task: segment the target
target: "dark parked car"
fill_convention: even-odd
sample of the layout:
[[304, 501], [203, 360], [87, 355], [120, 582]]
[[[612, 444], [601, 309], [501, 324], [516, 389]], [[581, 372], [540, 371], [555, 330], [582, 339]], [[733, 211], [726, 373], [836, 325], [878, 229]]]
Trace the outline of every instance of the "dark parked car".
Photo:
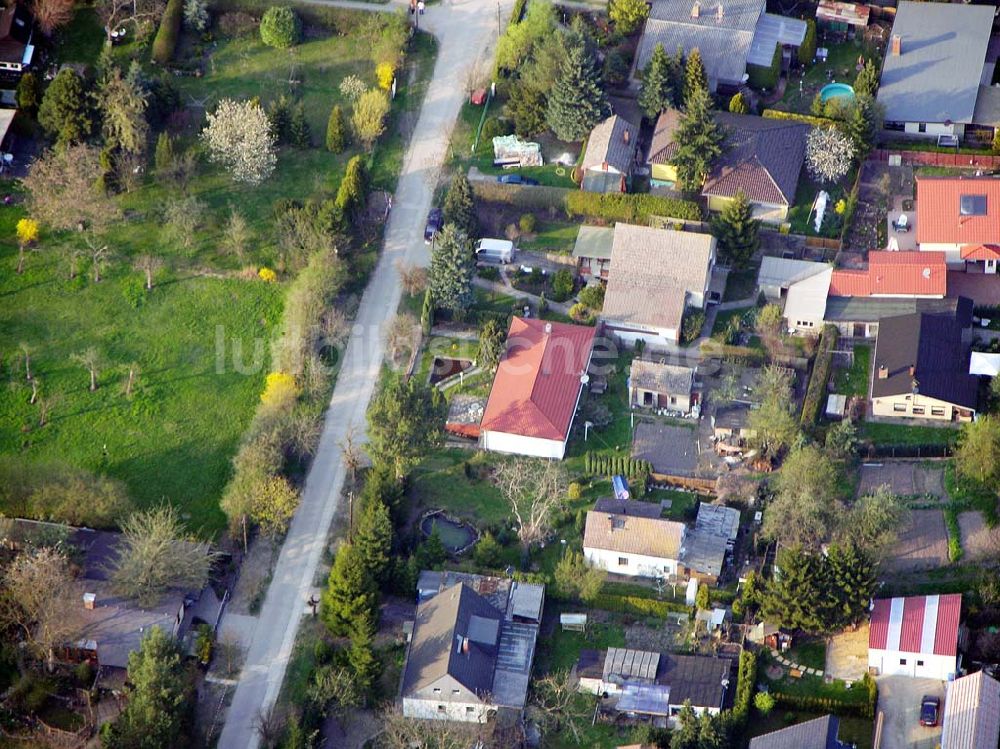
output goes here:
[[937, 726], [939, 721], [940, 701], [940, 697], [925, 695], [922, 699], [920, 713], [920, 725], [930, 727]]
[[497, 181], [504, 184], [525, 185], [531, 185], [535, 186], [539, 185], [538, 180], [520, 175], [521, 174], [506, 174], [498, 176]]
[[428, 216], [424, 234], [425, 243], [430, 244], [433, 240], [437, 232], [441, 230], [443, 223], [443, 213], [441, 208], [432, 208]]

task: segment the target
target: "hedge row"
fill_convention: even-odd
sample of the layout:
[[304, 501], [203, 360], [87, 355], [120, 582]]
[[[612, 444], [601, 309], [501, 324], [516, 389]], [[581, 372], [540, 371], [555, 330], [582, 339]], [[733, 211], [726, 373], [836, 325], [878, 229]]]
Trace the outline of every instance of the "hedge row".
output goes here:
[[652, 616], [664, 618], [673, 613], [689, 613], [690, 609], [685, 604], [666, 601], [649, 599], [635, 596], [618, 596], [601, 593], [594, 597], [590, 602], [590, 607], [616, 613], [638, 616]]
[[[340, 35], [347, 35], [361, 26], [370, 22], [370, 14], [364, 11], [337, 7], [316, 5], [304, 2], [288, 2], [284, 4], [293, 8], [305, 26], [318, 26]], [[274, 5], [273, 0], [213, 0], [211, 5], [214, 16], [234, 12], [248, 13], [259, 19], [268, 9]], [[374, 9], [384, 4], [375, 0], [369, 0]]]
[[803, 404], [800, 420], [801, 424], [806, 427], [815, 424], [819, 416], [827, 391], [827, 383], [829, 379], [832, 362], [832, 354], [837, 341], [838, 331], [834, 325], [826, 325], [822, 331], [811, 378]]
[[471, 182], [474, 195], [480, 200], [533, 210], [546, 209], [565, 210], [566, 194], [574, 191], [566, 188], [550, 187], [535, 187], [525, 188], [515, 185], [500, 183], [493, 180], [477, 180]]
[[154, 61], [162, 65], [169, 63], [173, 57], [179, 37], [183, 15], [184, 0], [169, 0], [165, 10], [152, 46], [152, 57]]
[[836, 125], [833, 119], [771, 109], [765, 109], [760, 116], [771, 119], [795, 121], [819, 127], [830, 127]]
[[761, 66], [749, 64], [746, 66], [749, 86], [757, 90], [766, 89], [773, 89], [777, 84], [779, 79], [781, 62], [781, 45], [776, 43], [774, 52], [770, 66]]
[[741, 722], [745, 721], [749, 714], [749, 710], [756, 686], [757, 665], [756, 656], [753, 652], [746, 650], [740, 653], [736, 694], [733, 707], [734, 717]]
[[651, 216], [659, 216], [696, 221], [702, 220], [702, 211], [698, 204], [690, 201], [648, 194], [595, 193], [578, 190], [569, 192], [565, 201], [565, 209], [568, 217], [582, 216], [590, 218], [647, 224]]
[[596, 455], [593, 451], [588, 451], [585, 456], [585, 471], [592, 475], [622, 475], [632, 479], [650, 475], [652, 468], [650, 461], [636, 459], [625, 456]]

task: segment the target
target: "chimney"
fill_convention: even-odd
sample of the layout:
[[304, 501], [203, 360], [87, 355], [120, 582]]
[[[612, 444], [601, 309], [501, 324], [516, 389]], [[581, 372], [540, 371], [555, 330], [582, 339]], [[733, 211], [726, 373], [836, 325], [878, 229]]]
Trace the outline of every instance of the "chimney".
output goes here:
[[898, 33], [892, 36], [891, 43], [891, 55], [897, 57], [901, 55], [901, 37]]
[[700, 4], [699, 0], [696, 0], [691, 10], [691, 15], [690, 13], [691, 18], [696, 19], [700, 17]]
[[909, 369], [909, 375], [911, 379], [915, 377], [915, 366], [910, 364]]
[[721, 3], [717, 7], [716, 18], [718, 22], [722, 21], [724, 17], [724, 9]]
[[888, 367], [884, 364], [880, 364], [878, 367], [878, 371], [877, 375], [880, 380], [888, 379], [889, 374]]
[[469, 651], [469, 637], [463, 637], [461, 649], [463, 654], [468, 655]]
[[89, 610], [94, 610], [96, 605], [96, 593], [86, 592], [82, 595], [83, 601], [84, 609]]
[[552, 327], [550, 322], [546, 322], [544, 329], [545, 334], [551, 334], [552, 330]]
[[623, 141], [626, 145], [630, 143], [630, 132], [627, 128], [623, 132]]

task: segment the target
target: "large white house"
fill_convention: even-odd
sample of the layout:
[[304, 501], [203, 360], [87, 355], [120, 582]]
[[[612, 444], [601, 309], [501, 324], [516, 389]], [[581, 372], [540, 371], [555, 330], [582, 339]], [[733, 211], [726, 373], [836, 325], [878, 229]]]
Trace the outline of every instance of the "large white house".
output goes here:
[[869, 634], [868, 666], [875, 675], [898, 675], [945, 680], [954, 679], [958, 669], [958, 658], [957, 654], [961, 608], [961, 594], [948, 594], [876, 600], [872, 611]]
[[498, 367], [481, 423], [481, 444], [486, 450], [562, 460], [591, 359], [595, 330], [590, 327], [514, 317], [509, 328], [505, 353]]

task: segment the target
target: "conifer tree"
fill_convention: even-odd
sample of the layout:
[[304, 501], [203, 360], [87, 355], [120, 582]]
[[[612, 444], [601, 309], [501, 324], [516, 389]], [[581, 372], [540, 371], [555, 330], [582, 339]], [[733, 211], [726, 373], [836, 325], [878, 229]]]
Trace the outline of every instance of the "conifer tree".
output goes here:
[[453, 224], [446, 224], [439, 233], [431, 259], [430, 286], [435, 307], [439, 309], [447, 309], [457, 316], [462, 318], [473, 303], [472, 280], [475, 266], [472, 248], [465, 234]]
[[475, 210], [475, 205], [471, 185], [466, 175], [460, 172], [454, 175], [450, 184], [442, 208], [444, 224], [452, 224], [470, 240], [476, 238], [478, 227]]
[[877, 90], [879, 82], [879, 73], [874, 63], [874, 59], [869, 58], [864, 64], [857, 76], [853, 86], [856, 96], [874, 96]]
[[672, 141], [678, 146], [672, 163], [676, 167], [679, 184], [683, 190], [693, 192], [701, 188], [714, 160], [722, 153], [722, 145], [723, 135], [711, 112], [711, 101], [707, 88], [696, 87], [679, 122]]
[[329, 576], [327, 588], [323, 591], [321, 599], [321, 617], [331, 633], [336, 636], [350, 635], [353, 627], [366, 616], [371, 617], [377, 604], [377, 597], [374, 583], [356, 547], [350, 543], [345, 543], [339, 549]]
[[602, 72], [597, 62], [597, 56], [588, 54], [586, 43], [577, 43], [569, 47], [560, 69], [560, 74], [549, 97], [547, 115], [547, 121], [557, 138], [563, 141], [578, 141], [586, 137], [596, 124], [609, 115], [610, 109], [602, 84]]
[[701, 90], [708, 94], [708, 79], [699, 49], [695, 48], [688, 54], [685, 65], [683, 91], [683, 99], [685, 107], [690, 107], [692, 99], [696, 91]]
[[671, 79], [671, 61], [661, 44], [657, 44], [644, 71], [638, 102], [640, 107], [649, 119], [655, 120], [662, 112], [673, 105], [673, 83]]
[[338, 104], [332, 108], [328, 122], [326, 137], [326, 146], [327, 150], [333, 153], [342, 153], [346, 145], [346, 129], [342, 107]]
[[303, 102], [299, 101], [292, 107], [289, 122], [289, 140], [296, 148], [305, 149], [311, 147], [311, 135], [309, 126], [305, 115]]
[[381, 498], [373, 496], [365, 499], [361, 515], [354, 536], [354, 545], [371, 578], [377, 583], [384, 583], [389, 566], [393, 536], [393, 528], [388, 508]]
[[357, 620], [352, 627], [350, 633], [350, 646], [347, 653], [347, 662], [354, 678], [354, 682], [358, 691], [366, 694], [371, 692], [379, 667], [379, 663], [373, 649], [373, 643], [376, 627], [370, 612]]
[[739, 191], [712, 222], [713, 233], [717, 236], [720, 253], [727, 262], [738, 269], [746, 267], [759, 246], [759, 221], [753, 217], [753, 209], [744, 192]]

